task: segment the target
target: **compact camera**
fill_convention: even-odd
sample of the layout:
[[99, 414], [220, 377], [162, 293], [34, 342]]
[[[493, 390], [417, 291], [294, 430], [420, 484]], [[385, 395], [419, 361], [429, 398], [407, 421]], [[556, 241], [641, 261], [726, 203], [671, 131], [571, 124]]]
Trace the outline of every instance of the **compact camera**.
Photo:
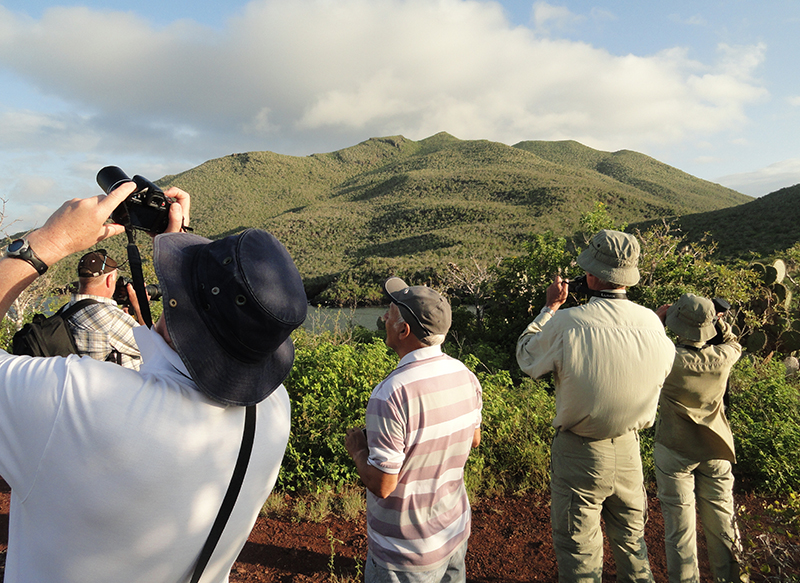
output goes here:
[[[112, 296], [113, 300], [123, 307], [131, 307], [131, 304], [127, 288], [127, 284], [133, 284], [133, 281], [122, 276], [119, 276], [116, 282], [115, 289]], [[160, 288], [157, 284], [148, 284], [145, 288], [150, 301], [155, 301], [160, 299], [162, 295]]]
[[131, 179], [118, 166], [107, 166], [99, 171], [96, 178], [98, 185], [108, 194], [122, 184], [126, 182], [135, 182], [136, 190], [112, 212], [111, 217], [114, 222], [129, 228], [133, 228], [154, 234], [164, 233], [168, 225], [170, 205], [176, 200], [166, 196], [160, 188], [144, 177], [136, 175]]

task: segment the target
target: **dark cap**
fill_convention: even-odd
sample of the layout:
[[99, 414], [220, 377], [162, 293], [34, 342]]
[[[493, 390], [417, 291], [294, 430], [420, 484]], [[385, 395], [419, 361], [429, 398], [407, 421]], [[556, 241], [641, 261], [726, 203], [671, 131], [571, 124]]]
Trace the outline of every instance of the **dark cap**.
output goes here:
[[108, 255], [106, 249], [100, 249], [86, 254], [79, 260], [78, 267], [78, 273], [79, 277], [95, 277], [112, 272], [119, 267], [116, 261]]
[[393, 277], [385, 281], [384, 289], [390, 300], [397, 305], [403, 318], [417, 338], [421, 339], [434, 334], [447, 334], [451, 324], [451, 308], [447, 299], [433, 289], [426, 286], [408, 286], [401, 278]]

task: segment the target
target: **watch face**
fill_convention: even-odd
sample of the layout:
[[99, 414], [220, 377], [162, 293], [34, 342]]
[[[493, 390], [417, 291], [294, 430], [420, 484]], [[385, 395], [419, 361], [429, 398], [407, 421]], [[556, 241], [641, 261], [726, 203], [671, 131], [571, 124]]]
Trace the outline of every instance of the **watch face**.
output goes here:
[[8, 246], [8, 252], [11, 253], [15, 253], [19, 251], [25, 244], [25, 242], [23, 239], [19, 239], [14, 241]]

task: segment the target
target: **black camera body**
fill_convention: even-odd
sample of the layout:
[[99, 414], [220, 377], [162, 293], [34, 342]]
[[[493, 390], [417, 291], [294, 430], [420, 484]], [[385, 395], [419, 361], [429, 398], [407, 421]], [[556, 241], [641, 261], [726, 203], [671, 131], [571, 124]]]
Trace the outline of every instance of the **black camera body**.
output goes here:
[[579, 295], [590, 295], [591, 291], [587, 283], [587, 277], [585, 274], [568, 281], [568, 292], [573, 293]]
[[[127, 284], [133, 284], [133, 281], [122, 276], [119, 276], [116, 282], [112, 298], [116, 303], [122, 307], [131, 307], [131, 304], [127, 288]], [[162, 295], [160, 288], [157, 284], [148, 284], [145, 288], [150, 301], [155, 301], [160, 299]]]
[[104, 192], [109, 193], [125, 182], [135, 182], [136, 190], [112, 212], [111, 217], [114, 222], [129, 228], [133, 228], [154, 234], [164, 233], [168, 225], [170, 205], [176, 200], [166, 196], [160, 188], [144, 177], [136, 175], [131, 179], [118, 166], [106, 166], [97, 173], [97, 182]]

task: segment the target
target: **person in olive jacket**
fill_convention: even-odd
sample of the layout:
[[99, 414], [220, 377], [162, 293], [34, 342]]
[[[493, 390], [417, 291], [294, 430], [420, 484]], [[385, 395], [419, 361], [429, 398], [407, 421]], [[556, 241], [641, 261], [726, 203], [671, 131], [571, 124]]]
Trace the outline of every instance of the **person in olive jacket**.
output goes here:
[[740, 544], [734, 514], [732, 465], [735, 461], [734, 442], [723, 402], [731, 369], [740, 357], [742, 350], [728, 324], [720, 316], [712, 301], [692, 294], [684, 294], [675, 304], [661, 306], [657, 312], [668, 329], [677, 336], [675, 361], [662, 389], [659, 405], [659, 416], [656, 426], [654, 455], [659, 498], [665, 525], [665, 542], [669, 582], [700, 581], [696, 545], [696, 507], [702, 522], [714, 582], [741, 582], [740, 568], [736, 557]]

